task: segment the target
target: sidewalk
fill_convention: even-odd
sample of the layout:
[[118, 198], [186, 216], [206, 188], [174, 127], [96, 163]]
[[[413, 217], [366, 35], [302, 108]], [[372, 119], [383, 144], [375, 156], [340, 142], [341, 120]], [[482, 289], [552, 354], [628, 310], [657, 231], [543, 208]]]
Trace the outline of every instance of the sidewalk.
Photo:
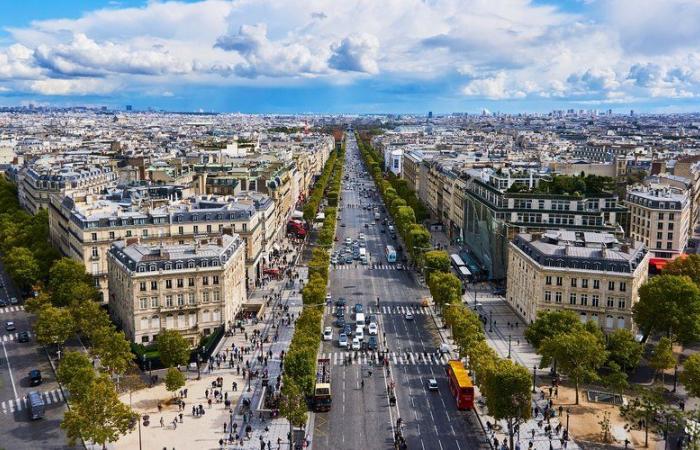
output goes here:
[[[151, 416], [149, 426], [136, 429], [108, 447], [112, 449], [170, 449], [183, 450], [192, 448], [203, 449], [261, 449], [263, 444], [270, 444], [271, 449], [288, 449], [289, 424], [283, 417], [264, 420], [257, 410], [262, 404], [263, 389], [262, 372], [268, 370], [269, 389], [274, 388], [280, 373], [280, 352], [287, 349], [294, 331], [294, 321], [289, 319], [289, 325], [279, 323], [286, 322], [286, 313], [295, 318], [301, 313], [301, 297], [299, 290], [307, 275], [307, 269], [292, 264], [292, 268], [299, 274], [290, 286], [286, 277], [268, 282], [251, 294], [249, 301], [263, 303], [276, 295], [264, 312], [260, 321], [246, 320], [244, 324], [245, 331], [236, 330], [234, 335], [222, 339], [213, 354], [213, 364], [201, 364], [201, 378], [197, 381], [197, 370], [186, 372], [187, 380], [181, 399], [185, 406], [181, 411], [176, 403], [167, 404], [168, 399], [172, 399], [172, 394], [166, 391], [164, 383], [122, 395], [121, 400], [132, 407], [138, 414]], [[259, 376], [252, 379], [249, 390], [243, 371], [249, 363], [252, 372], [259, 371]], [[237, 434], [243, 437], [242, 445], [240, 440], [220, 446], [220, 439], [226, 441]], [[200, 405], [205, 410], [203, 415], [194, 415], [192, 410]], [[244, 400], [249, 400], [252, 413], [245, 414]], [[221, 387], [212, 387], [218, 377], [223, 379]], [[218, 402], [214, 397], [213, 390], [219, 391], [221, 396]], [[249, 438], [245, 437], [245, 429], [250, 426]], [[227, 408], [223, 399], [229, 400], [231, 407]], [[236, 424], [236, 433], [231, 430], [231, 423]], [[231, 368], [229, 362], [231, 358], [235, 360]], [[160, 402], [162, 409], [159, 413], [158, 407]], [[233, 390], [234, 381], [238, 388]]]

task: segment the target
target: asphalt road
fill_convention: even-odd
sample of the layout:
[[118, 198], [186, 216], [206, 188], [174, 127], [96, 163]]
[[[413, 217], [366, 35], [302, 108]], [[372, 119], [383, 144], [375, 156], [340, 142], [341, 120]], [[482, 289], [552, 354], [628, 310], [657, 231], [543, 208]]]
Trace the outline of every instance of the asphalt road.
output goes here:
[[[0, 280], [3, 286], [0, 290], [0, 298], [7, 299], [14, 297], [19, 299], [20, 305], [0, 307], [0, 374], [0, 446], [7, 449], [61, 449], [72, 448], [67, 446], [65, 434], [60, 428], [65, 408], [65, 403], [43, 348], [35, 343], [33, 334], [28, 343], [17, 343], [17, 333], [21, 331], [31, 331], [30, 316], [22, 307], [23, 302], [0, 263]], [[46, 413], [43, 419], [32, 421], [28, 415], [26, 396], [29, 391], [37, 391], [41, 393], [46, 404]], [[40, 385], [32, 387], [29, 383], [28, 372], [33, 369], [40, 369], [44, 381]], [[6, 331], [6, 321], [13, 321], [16, 327], [16, 331]]]
[[[361, 232], [366, 234], [366, 247], [370, 254], [370, 264], [363, 266], [358, 260], [348, 265], [337, 265], [330, 270], [330, 290], [333, 300], [343, 296], [348, 302], [346, 320], [354, 317], [350, 310], [357, 303], [362, 303], [365, 312], [378, 313], [380, 351], [388, 351], [390, 373], [371, 365], [368, 356], [362, 353], [346, 365], [343, 358], [356, 353], [339, 348], [337, 342], [339, 330], [334, 324], [333, 307], [327, 307], [324, 326], [333, 326], [333, 340], [323, 343], [321, 353], [332, 360], [332, 385], [333, 405], [330, 412], [316, 414], [313, 445], [314, 449], [393, 449], [393, 439], [398, 417], [403, 421], [403, 433], [409, 449], [459, 450], [488, 448], [474, 413], [458, 411], [448, 387], [444, 366], [448, 356], [440, 357], [437, 352], [440, 342], [439, 334], [430, 315], [420, 307], [420, 299], [429, 293], [415, 282], [413, 273], [403, 269], [402, 254], [398, 254], [398, 263], [388, 263], [384, 254], [387, 243], [398, 247], [397, 241], [381, 231], [384, 214], [380, 198], [376, 194], [362, 197], [361, 188], [374, 188], [373, 182], [364, 171], [354, 138], [348, 135], [345, 172], [350, 177], [343, 184], [341, 205], [342, 209], [336, 249], [341, 247], [345, 238], [358, 239]], [[387, 386], [394, 382], [397, 404], [390, 407]], [[381, 219], [375, 223], [374, 212], [361, 208], [369, 204], [380, 207]], [[438, 381], [438, 391], [428, 391], [427, 384], [430, 377]], [[414, 313], [414, 320], [405, 319], [406, 312]], [[377, 296], [381, 300], [377, 308]]]

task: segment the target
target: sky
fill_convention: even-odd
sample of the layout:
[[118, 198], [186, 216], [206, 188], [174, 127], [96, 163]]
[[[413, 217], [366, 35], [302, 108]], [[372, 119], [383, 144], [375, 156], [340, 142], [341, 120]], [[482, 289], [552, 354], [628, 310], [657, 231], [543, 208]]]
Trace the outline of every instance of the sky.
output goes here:
[[202, 1], [86, 0], [0, 0], [0, 106], [27, 105], [91, 105], [122, 109], [129, 103], [136, 109], [260, 113], [433, 113], [496, 111], [505, 112], [545, 112], [557, 109], [612, 109], [617, 112], [697, 112], [700, 85], [700, 0], [206, 0]]

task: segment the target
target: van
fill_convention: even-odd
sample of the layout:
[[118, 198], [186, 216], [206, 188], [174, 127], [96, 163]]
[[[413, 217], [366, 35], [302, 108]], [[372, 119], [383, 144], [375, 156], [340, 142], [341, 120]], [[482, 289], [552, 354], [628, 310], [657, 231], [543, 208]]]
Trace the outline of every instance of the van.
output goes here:
[[44, 417], [45, 411], [45, 404], [41, 394], [35, 391], [30, 391], [27, 396], [28, 409], [31, 420], [36, 420]]
[[356, 316], [356, 325], [359, 326], [364, 326], [365, 324], [365, 317], [364, 313], [357, 313]]

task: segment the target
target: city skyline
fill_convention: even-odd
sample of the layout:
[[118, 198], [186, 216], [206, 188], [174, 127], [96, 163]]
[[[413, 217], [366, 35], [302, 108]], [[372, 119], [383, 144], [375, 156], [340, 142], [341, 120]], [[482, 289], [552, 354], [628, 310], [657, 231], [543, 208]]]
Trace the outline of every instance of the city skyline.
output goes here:
[[431, 110], [436, 113], [493, 111], [508, 112], [544, 112], [556, 109], [612, 109], [616, 112], [697, 112], [695, 98], [700, 92], [700, 51], [698, 47], [700, 4], [686, 0], [657, 1], [529, 0], [468, 1], [444, 0], [429, 2], [414, 0], [367, 3], [357, 0], [338, 4], [321, 0], [298, 3], [290, 1], [98, 1], [70, 0], [57, 5], [33, 0], [0, 5], [0, 107], [28, 104], [64, 106], [91, 105], [120, 109], [129, 103], [136, 109], [260, 113], [412, 113]]

